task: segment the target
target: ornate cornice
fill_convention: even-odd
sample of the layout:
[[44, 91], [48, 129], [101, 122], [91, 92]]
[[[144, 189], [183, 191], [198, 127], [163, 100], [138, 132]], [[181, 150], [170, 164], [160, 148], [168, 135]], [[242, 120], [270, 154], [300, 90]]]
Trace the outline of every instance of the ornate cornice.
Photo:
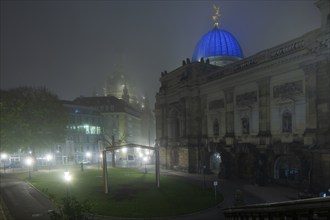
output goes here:
[[[262, 51], [255, 55], [229, 65], [225, 66], [221, 69], [208, 75], [206, 80], [207, 82], [227, 76], [231, 74], [245, 70], [268, 63], [267, 68], [271, 66], [278, 65], [278, 64], [287, 62], [312, 53], [321, 48], [325, 47], [329, 44], [329, 40], [327, 39], [318, 42], [316, 47], [314, 43], [308, 45], [314, 45], [312, 48], [314, 49], [309, 49], [306, 46], [306, 41], [308, 41], [310, 37], [310, 34], [315, 34], [315, 41], [316, 39], [316, 35], [318, 30], [317, 30], [297, 39], [275, 47], [267, 50]], [[297, 53], [306, 49], [308, 49], [303, 53]]]

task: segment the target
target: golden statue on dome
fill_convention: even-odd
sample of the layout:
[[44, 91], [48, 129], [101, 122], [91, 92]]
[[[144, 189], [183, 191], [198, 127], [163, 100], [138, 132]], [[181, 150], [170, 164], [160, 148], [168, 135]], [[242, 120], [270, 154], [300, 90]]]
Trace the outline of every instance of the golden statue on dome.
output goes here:
[[213, 20], [215, 26], [217, 27], [219, 26], [219, 22], [218, 18], [220, 17], [220, 7], [215, 5], [213, 5], [213, 9], [215, 10], [215, 14], [212, 16], [212, 20]]

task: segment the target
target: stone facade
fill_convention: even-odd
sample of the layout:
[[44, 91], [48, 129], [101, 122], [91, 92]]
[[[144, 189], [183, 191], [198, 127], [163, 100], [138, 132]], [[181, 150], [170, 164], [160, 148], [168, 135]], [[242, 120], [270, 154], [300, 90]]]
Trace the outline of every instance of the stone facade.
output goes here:
[[211, 65], [203, 60], [196, 62], [185, 61], [182, 66], [169, 73], [164, 72], [160, 78], [161, 86], [156, 96], [155, 112], [156, 122], [156, 144], [160, 149], [160, 165], [169, 169], [177, 169], [189, 172], [202, 172], [204, 165], [208, 171], [218, 172], [220, 178], [239, 178], [246, 179], [261, 185], [273, 182], [290, 185], [305, 190], [320, 192], [330, 187], [330, 44], [330, 24], [329, 1], [321, 0], [315, 4], [321, 9], [322, 24], [320, 28], [305, 34], [300, 37], [222, 67]]

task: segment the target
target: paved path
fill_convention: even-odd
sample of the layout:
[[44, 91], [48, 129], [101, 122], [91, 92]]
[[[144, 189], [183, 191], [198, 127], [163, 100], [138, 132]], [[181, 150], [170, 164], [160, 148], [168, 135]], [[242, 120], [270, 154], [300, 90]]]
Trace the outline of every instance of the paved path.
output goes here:
[[[29, 184], [15, 177], [15, 174], [9, 173], [4, 174], [2, 172], [0, 175], [0, 195], [2, 199], [9, 211], [12, 218], [16, 220], [46, 220], [50, 219], [48, 213], [49, 210], [54, 210], [54, 206], [51, 201], [40, 192], [33, 187]], [[6, 217], [0, 215], [0, 219], [4, 218]], [[3, 212], [3, 207], [1, 209]]]

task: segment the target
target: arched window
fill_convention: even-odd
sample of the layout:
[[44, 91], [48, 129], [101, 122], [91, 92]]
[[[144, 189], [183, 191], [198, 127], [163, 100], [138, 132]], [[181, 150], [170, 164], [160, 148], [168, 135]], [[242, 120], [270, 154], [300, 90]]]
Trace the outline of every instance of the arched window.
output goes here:
[[246, 117], [245, 117], [241, 119], [242, 123], [242, 133], [245, 134], [249, 134], [249, 119]]
[[221, 161], [221, 157], [220, 153], [216, 152], [217, 153], [213, 153], [210, 157], [210, 169], [214, 171], [219, 172], [220, 165]]
[[169, 115], [168, 122], [168, 132], [169, 138], [179, 138], [180, 136], [180, 123], [178, 115], [178, 112], [176, 110], [172, 110]]
[[292, 132], [292, 116], [291, 112], [290, 112], [287, 111], [283, 113], [282, 118], [282, 132]]
[[274, 164], [274, 178], [277, 179], [296, 180], [298, 180], [299, 172], [300, 174], [301, 166], [299, 161], [296, 157], [292, 156], [282, 156], [278, 158], [277, 158]]
[[214, 119], [213, 124], [213, 134], [214, 136], [218, 136], [219, 134], [219, 124], [218, 119]]

